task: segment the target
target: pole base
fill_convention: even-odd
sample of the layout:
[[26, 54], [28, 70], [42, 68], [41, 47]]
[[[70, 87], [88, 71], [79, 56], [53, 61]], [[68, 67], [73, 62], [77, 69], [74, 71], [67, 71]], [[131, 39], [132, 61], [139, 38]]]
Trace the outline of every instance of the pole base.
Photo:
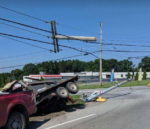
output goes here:
[[107, 100], [108, 99], [101, 97], [99, 97], [94, 101], [99, 102], [106, 102]]
[[150, 87], [150, 83], [149, 83], [146, 85]]

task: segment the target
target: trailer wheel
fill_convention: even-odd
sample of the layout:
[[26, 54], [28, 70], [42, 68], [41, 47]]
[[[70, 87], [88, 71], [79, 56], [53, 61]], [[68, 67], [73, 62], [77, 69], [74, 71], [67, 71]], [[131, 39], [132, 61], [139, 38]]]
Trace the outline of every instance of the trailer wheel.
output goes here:
[[76, 83], [72, 82], [68, 82], [66, 86], [68, 90], [70, 93], [75, 94], [77, 93], [79, 89]]
[[25, 129], [27, 125], [27, 122], [24, 114], [19, 112], [12, 112], [9, 117], [6, 125], [6, 129]]
[[67, 98], [69, 95], [69, 93], [67, 89], [63, 87], [58, 87], [56, 90], [56, 94], [61, 98]]

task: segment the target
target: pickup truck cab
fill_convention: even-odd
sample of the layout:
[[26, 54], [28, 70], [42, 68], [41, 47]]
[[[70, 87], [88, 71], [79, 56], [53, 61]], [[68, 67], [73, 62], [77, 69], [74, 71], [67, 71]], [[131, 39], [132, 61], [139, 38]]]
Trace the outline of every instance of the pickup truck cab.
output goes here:
[[0, 128], [3, 127], [4, 127], [7, 129], [25, 129], [28, 124], [29, 118], [29, 116], [35, 113], [37, 109], [36, 110], [35, 100], [35, 96], [32, 90], [24, 89], [19, 90], [19, 88], [23, 88], [21, 87], [14, 88], [15, 84], [17, 87], [17, 81], [15, 81], [10, 85], [9, 83], [9, 88], [4, 89], [2, 92], [0, 90]]

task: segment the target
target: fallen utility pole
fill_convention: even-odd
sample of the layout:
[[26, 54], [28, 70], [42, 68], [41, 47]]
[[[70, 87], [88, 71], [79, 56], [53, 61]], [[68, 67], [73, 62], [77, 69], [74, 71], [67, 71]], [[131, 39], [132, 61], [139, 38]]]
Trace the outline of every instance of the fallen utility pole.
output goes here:
[[119, 83], [118, 83], [115, 85], [111, 87], [101, 91], [102, 90], [98, 91], [94, 91], [91, 95], [87, 96], [84, 97], [83, 95], [83, 99], [85, 102], [89, 102], [94, 100], [100, 96], [107, 93], [112, 90], [115, 89], [120, 86], [127, 82], [128, 82], [128, 80], [124, 80], [126, 81], [123, 81]]

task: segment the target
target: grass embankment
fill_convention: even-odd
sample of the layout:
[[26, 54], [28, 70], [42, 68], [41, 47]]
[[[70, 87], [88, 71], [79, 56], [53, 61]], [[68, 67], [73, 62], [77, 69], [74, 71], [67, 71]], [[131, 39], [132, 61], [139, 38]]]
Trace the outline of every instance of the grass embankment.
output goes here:
[[79, 85], [79, 89], [92, 89], [103, 88], [107, 88], [112, 86], [116, 84], [116, 82], [104, 82], [102, 86], [101, 86], [98, 84], [86, 84], [82, 85], [84, 84]]
[[150, 80], [144, 80], [140, 81], [130, 81], [121, 86], [122, 87], [136, 86], [147, 86], [150, 82]]
[[[91, 84], [79, 85], [79, 88], [82, 89], [92, 89], [103, 88], [107, 88], [112, 86], [116, 84], [116, 82], [105, 82], [105, 84], [104, 82], [102, 86], [101, 86], [97, 84]], [[144, 80], [140, 81], [130, 81], [122, 85], [121, 87], [125, 87], [136, 86], [146, 86], [149, 82], [150, 84], [150, 80]]]

